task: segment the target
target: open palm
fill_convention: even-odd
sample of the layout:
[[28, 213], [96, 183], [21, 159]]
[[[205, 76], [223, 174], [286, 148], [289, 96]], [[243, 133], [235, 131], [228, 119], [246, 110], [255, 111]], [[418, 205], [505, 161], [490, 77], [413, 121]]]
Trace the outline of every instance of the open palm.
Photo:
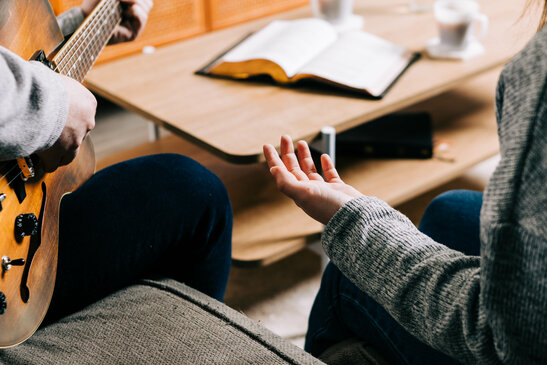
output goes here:
[[324, 178], [318, 173], [311, 156], [307, 143], [301, 140], [297, 144], [298, 157], [294, 152], [293, 140], [288, 136], [282, 136], [281, 141], [281, 158], [272, 145], [265, 145], [263, 149], [266, 160], [270, 169], [270, 173], [274, 176], [279, 190], [295, 201], [296, 204], [310, 216], [323, 224], [327, 224], [332, 217], [345, 203], [354, 198], [362, 196], [360, 192], [342, 181], [329, 156], [325, 154], [321, 156], [321, 162]]

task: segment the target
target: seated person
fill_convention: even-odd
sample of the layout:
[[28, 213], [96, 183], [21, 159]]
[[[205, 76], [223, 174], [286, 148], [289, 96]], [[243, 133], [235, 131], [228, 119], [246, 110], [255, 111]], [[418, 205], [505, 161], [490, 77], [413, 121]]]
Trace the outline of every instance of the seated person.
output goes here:
[[[230, 268], [232, 219], [231, 205], [225, 188], [218, 178], [197, 162], [179, 155], [164, 154], [144, 157], [114, 165], [98, 172], [80, 188], [63, 198], [60, 210], [60, 234], [57, 277], [53, 298], [45, 321], [49, 323], [74, 312], [147, 275], [155, 274], [173, 278], [222, 302]], [[43, 166], [48, 172], [71, 162], [88, 132], [94, 127], [96, 103], [94, 96], [79, 83], [65, 76], [53, 72], [39, 63], [26, 61], [0, 46], [0, 162], [37, 153]], [[116, 42], [132, 40], [142, 31], [152, 4], [152, 0], [121, 0], [125, 5], [124, 19], [115, 31], [112, 40]], [[72, 33], [97, 4], [99, 0], [85, 0], [80, 8], [75, 8], [60, 17], [60, 25], [65, 33]]]
[[264, 146], [264, 153], [279, 189], [314, 219], [326, 225], [322, 240], [323, 247], [331, 260], [324, 273], [321, 286], [310, 315], [305, 349], [316, 357], [336, 343], [355, 337], [372, 346], [391, 364], [435, 364], [468, 363], [547, 364], [547, 358], [547, 77], [547, 26], [547, 5], [544, 5], [543, 20], [537, 34], [519, 54], [505, 66], [499, 81], [496, 98], [501, 160], [484, 193], [465, 191], [448, 192], [435, 199], [425, 212], [419, 230], [404, 216], [379, 199], [365, 196], [342, 181], [328, 155], [321, 157], [324, 178], [318, 174], [306, 143], [298, 141], [296, 156], [290, 136], [281, 137], [281, 159], [271, 145]]
[[[96, 363], [137, 364], [160, 363], [187, 364], [212, 363], [319, 364], [312, 356], [219, 302], [223, 297], [230, 268], [232, 217], [231, 207], [226, 190], [218, 178], [194, 160], [178, 155], [165, 154], [139, 158], [112, 166], [98, 172], [85, 184], [62, 200], [60, 211], [60, 230], [58, 266], [54, 295], [44, 324], [29, 340], [12, 348], [0, 350], [0, 364], [55, 364]], [[37, 153], [41, 166], [50, 171], [73, 160], [87, 133], [94, 127], [96, 102], [92, 94], [74, 80], [55, 73], [39, 63], [27, 62], [0, 46], [0, 162]], [[152, 4], [150, 0], [120, 0], [126, 5], [124, 19], [113, 35], [113, 41], [131, 40], [141, 32]], [[85, 0], [82, 6], [60, 16], [59, 21], [65, 34], [73, 32], [99, 0]], [[2, 322], [1, 331], [10, 331], [11, 327]], [[1, 215], [3, 225], [8, 218]]]

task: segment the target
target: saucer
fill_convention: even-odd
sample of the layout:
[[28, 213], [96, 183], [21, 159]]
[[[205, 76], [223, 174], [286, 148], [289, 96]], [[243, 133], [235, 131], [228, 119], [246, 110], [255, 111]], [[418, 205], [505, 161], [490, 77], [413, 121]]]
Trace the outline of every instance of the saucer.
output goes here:
[[476, 40], [472, 40], [465, 48], [454, 48], [445, 46], [441, 44], [438, 38], [433, 38], [427, 42], [426, 49], [430, 57], [434, 58], [449, 59], [464, 60], [468, 60], [478, 56], [485, 52], [484, 46], [480, 42]]

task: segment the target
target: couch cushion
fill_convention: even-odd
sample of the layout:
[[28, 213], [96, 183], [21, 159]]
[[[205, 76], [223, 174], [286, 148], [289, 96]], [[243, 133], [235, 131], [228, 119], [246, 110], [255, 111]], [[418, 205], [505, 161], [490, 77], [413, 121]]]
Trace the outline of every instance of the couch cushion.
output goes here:
[[241, 314], [189, 287], [170, 279], [145, 280], [124, 289], [78, 312], [39, 330], [26, 342], [14, 348], [0, 351], [0, 361], [11, 364], [26, 364], [35, 363], [46, 364], [107, 363], [132, 364], [152, 363], [165, 364], [320, 364], [321, 362], [284, 339], [280, 338]]

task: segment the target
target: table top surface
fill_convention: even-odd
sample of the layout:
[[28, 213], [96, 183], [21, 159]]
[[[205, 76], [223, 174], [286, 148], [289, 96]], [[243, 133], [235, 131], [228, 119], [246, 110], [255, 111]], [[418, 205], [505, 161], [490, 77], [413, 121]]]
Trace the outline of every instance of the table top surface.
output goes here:
[[[332, 90], [281, 87], [262, 83], [218, 79], [195, 75], [195, 71], [205, 65], [214, 57], [249, 33], [260, 29], [274, 19], [293, 19], [311, 16], [311, 10], [307, 7], [230, 28], [159, 48], [153, 54], [139, 54], [95, 67], [87, 77], [86, 84], [91, 90], [205, 148], [228, 161], [236, 163], [250, 163], [262, 160], [262, 145], [266, 143], [278, 145], [280, 136], [287, 133], [295, 139], [313, 140], [324, 126], [333, 126], [339, 132], [386, 114], [417, 103], [451, 89], [465, 81], [506, 62], [524, 46], [534, 33], [535, 24], [534, 14], [529, 14], [519, 20], [523, 12], [525, 0], [481, 0], [481, 9], [491, 19], [488, 33], [482, 42], [486, 50], [484, 54], [468, 61], [435, 60], [425, 56], [408, 70], [382, 100], [372, 100]], [[355, 0], [355, 12], [365, 17], [365, 30], [414, 51], [423, 52], [427, 41], [438, 34], [432, 12], [413, 13], [409, 9], [406, 1], [385, 0], [380, 3], [372, 0]]]

